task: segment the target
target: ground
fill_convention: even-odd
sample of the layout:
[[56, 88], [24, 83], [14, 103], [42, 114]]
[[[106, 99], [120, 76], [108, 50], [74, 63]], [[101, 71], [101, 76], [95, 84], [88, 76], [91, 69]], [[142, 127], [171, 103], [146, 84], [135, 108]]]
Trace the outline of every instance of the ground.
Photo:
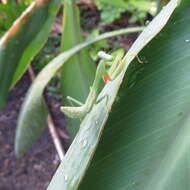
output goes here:
[[[26, 73], [19, 83], [11, 91], [8, 99], [8, 103], [6, 107], [0, 113], [0, 190], [20, 190], [24, 189], [31, 190], [41, 190], [46, 189], [49, 182], [59, 163], [59, 159], [53, 144], [47, 128], [46, 129], [41, 137], [29, 152], [21, 160], [17, 160], [14, 153], [14, 139], [17, 119], [21, 104], [23, 100], [25, 94], [31, 82], [28, 74]], [[54, 113], [54, 117], [57, 122], [55, 123], [61, 127], [65, 125], [64, 117], [59, 113], [58, 108], [61, 105], [56, 104], [52, 98], [51, 101], [49, 99], [49, 104], [53, 105], [52, 108]]]

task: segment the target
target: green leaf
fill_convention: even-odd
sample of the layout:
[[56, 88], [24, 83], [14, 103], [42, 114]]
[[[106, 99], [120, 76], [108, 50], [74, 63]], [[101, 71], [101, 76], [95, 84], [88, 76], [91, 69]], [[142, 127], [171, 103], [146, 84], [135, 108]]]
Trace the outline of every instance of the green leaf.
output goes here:
[[57, 11], [61, 3], [61, 0], [45, 1], [47, 0], [37, 0], [31, 4], [15, 22], [13, 25], [1, 39], [0, 42], [0, 107], [2, 107], [5, 103], [8, 91], [12, 85], [13, 86], [22, 75], [26, 69], [28, 65], [32, 59], [39, 51], [47, 39], [49, 33], [54, 19]]
[[21, 111], [19, 115], [17, 128], [16, 132], [15, 147], [15, 152], [17, 157], [21, 157], [31, 146], [36, 139], [41, 135], [41, 133], [45, 126], [46, 121], [47, 113], [42, 97], [44, 89], [50, 80], [69, 58], [82, 49], [98, 41], [111, 37], [128, 33], [132, 33], [142, 31], [143, 27], [137, 27], [133, 28], [123, 29], [117, 31], [105, 33], [85, 42], [80, 44], [69, 50], [61, 54], [52, 60], [41, 72], [37, 77], [32, 85], [29, 90], [22, 106]]
[[[142, 33], [133, 45], [123, 60], [126, 64], [124, 69], [117, 78], [106, 85], [98, 97], [99, 100], [102, 99], [99, 103], [94, 105], [90, 113], [86, 115], [81, 124], [80, 129], [77, 135], [69, 149], [65, 157], [54, 176], [47, 190], [76, 190], [78, 187], [92, 158], [110, 111], [124, 76], [129, 64], [146, 44], [150, 42], [160, 31], [164, 26], [177, 6], [177, 0], [172, 0], [149, 25]], [[138, 119], [138, 117], [134, 117], [133, 114], [138, 113], [140, 118], [143, 113], [145, 113], [150, 110], [143, 112], [139, 112], [145, 107], [136, 106], [134, 101], [121, 97], [120, 98], [118, 103], [121, 107], [114, 108], [108, 123], [107, 128], [104, 134], [92, 164], [84, 179], [84, 182], [80, 188], [83, 189], [108, 189], [132, 189], [132, 187], [127, 184], [133, 184], [134, 180], [132, 181], [127, 179], [126, 176], [130, 176], [130, 172], [125, 168], [135, 167], [139, 164], [137, 162], [130, 164], [138, 159], [143, 161], [147, 158], [138, 156], [139, 152], [143, 153], [142, 148], [143, 144], [141, 141], [139, 149], [136, 150], [132, 145], [139, 142], [139, 139], [136, 139], [137, 135], [142, 131], [146, 133], [148, 131], [140, 128], [142, 127], [142, 123], [137, 122], [139, 131], [136, 129], [129, 136], [127, 129], [128, 122], [127, 122], [125, 113], [133, 106], [137, 109], [134, 113], [129, 114], [128, 118], [133, 118], [135, 123]], [[131, 144], [131, 148], [134, 152], [134, 157], [130, 160], [126, 160], [131, 158], [131, 154], [121, 151]], [[120, 95], [127, 95], [133, 98], [135, 94], [126, 93], [127, 89], [122, 86]], [[138, 98], [142, 96], [142, 91], [135, 86], [138, 90]], [[128, 144], [125, 143], [132, 139], [137, 141], [135, 141]], [[131, 70], [131, 64], [125, 77], [126, 78], [128, 74]], [[136, 178], [136, 171], [133, 171], [133, 177]], [[126, 100], [131, 106], [126, 107]], [[112, 158], [112, 153], [116, 158], [118, 155], [118, 159]], [[142, 104], [144, 99], [142, 97], [140, 103]], [[134, 127], [132, 122], [131, 129]], [[121, 170], [123, 174], [119, 174]], [[140, 65], [142, 64], [138, 63], [136, 64]], [[145, 146], [145, 150], [148, 143]], [[150, 53], [150, 48], [148, 52]], [[130, 84], [131, 89], [133, 89]]]
[[0, 14], [1, 12], [0, 21], [0, 28], [1, 32], [5, 32], [9, 29], [12, 24], [20, 15], [25, 9], [26, 7], [27, 6], [22, 3], [18, 3], [14, 5], [8, 4], [0, 4]]
[[[189, 138], [190, 134], [190, 122], [189, 118], [190, 114], [190, 85], [189, 87], [190, 78], [189, 74], [190, 70], [189, 60], [190, 56], [190, 29], [189, 25], [190, 19], [190, 12], [189, 1], [183, 1], [183, 4], [179, 7], [162, 33], [147, 46], [139, 56], [144, 61], [143, 70], [136, 78], [135, 74], [135, 70], [125, 79], [119, 93], [119, 101], [115, 105], [112, 113], [107, 123], [104, 133], [93, 161], [79, 189], [85, 190], [89, 189], [108, 190], [122, 189], [129, 190], [184, 190], [189, 189], [189, 154], [190, 142]], [[134, 61], [131, 67], [137, 65]], [[129, 85], [131, 79], [133, 86]], [[131, 78], [135, 77], [135, 81]]]
[[[95, 74], [95, 65], [91, 59], [87, 50], [88, 49], [83, 49], [78, 53], [68, 60], [66, 64], [64, 64], [61, 74], [61, 78], [62, 94], [64, 98], [64, 104], [70, 106], [70, 104], [65, 97], [69, 96], [73, 97], [81, 102], [84, 102], [88, 94], [91, 83], [92, 84]], [[74, 0], [64, 0], [64, 6], [63, 27], [63, 31], [61, 49], [63, 52], [75, 46], [83, 41], [80, 24], [80, 18], [79, 9], [76, 4]], [[75, 120], [67, 119], [68, 124], [67, 127], [70, 133], [72, 140], [76, 134], [79, 129], [75, 126], [79, 126], [80, 120]]]

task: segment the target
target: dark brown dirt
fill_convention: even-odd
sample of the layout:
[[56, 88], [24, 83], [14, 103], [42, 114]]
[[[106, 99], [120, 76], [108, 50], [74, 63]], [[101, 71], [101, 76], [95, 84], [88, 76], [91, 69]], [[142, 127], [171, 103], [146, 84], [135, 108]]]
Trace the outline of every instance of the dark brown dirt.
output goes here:
[[[14, 151], [14, 140], [16, 124], [17, 119], [21, 104], [23, 100], [25, 94], [30, 84], [30, 80], [27, 73], [18, 84], [10, 93], [7, 105], [4, 110], [0, 112], [0, 190], [21, 190], [25, 189], [30, 190], [41, 190], [46, 189], [49, 182], [59, 163], [59, 159], [47, 129], [46, 129], [41, 137], [38, 141], [33, 147], [22, 159], [18, 160], [15, 158]], [[65, 124], [63, 116], [57, 111], [60, 105], [53, 99], [49, 103], [52, 109], [55, 116], [56, 124], [60, 126], [61, 125]]]

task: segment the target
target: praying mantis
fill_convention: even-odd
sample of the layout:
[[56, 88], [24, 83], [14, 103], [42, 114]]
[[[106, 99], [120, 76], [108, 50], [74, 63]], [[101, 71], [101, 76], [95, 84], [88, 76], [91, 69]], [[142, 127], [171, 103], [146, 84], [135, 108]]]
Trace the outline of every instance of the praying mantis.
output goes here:
[[87, 113], [89, 113], [91, 110], [94, 104], [98, 103], [97, 100], [98, 95], [102, 88], [101, 84], [103, 79], [105, 83], [106, 83], [113, 80], [118, 76], [122, 69], [124, 65], [125, 64], [121, 61], [124, 55], [124, 51], [123, 49], [119, 49], [115, 51], [110, 55], [102, 51], [98, 52], [98, 55], [101, 59], [97, 67], [97, 68], [94, 81], [91, 87], [90, 86], [90, 91], [84, 104], [83, 104], [71, 97], [67, 97], [67, 99], [79, 105], [80, 106], [63, 106], [61, 107], [61, 111], [67, 116], [71, 118], [77, 118], [81, 119], [85, 117]]

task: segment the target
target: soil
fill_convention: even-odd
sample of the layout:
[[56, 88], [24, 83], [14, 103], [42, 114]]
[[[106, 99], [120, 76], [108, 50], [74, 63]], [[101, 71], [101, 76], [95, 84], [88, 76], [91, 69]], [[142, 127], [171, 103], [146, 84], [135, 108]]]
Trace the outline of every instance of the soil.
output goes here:
[[[25, 189], [30, 190], [42, 190], [46, 188], [59, 163], [59, 159], [54, 147], [52, 140], [48, 132], [47, 127], [40, 139], [36, 142], [32, 148], [24, 157], [19, 160], [16, 159], [14, 152], [14, 139], [17, 119], [20, 108], [26, 92], [31, 82], [28, 74], [25, 74], [19, 83], [12, 89], [8, 98], [8, 102], [6, 108], [0, 112], [0, 190], [21, 190]], [[48, 98], [48, 104], [51, 105], [51, 110], [54, 114], [53, 116], [56, 121], [56, 126], [62, 127], [59, 130], [64, 130], [65, 121], [63, 115], [59, 111], [59, 103], [55, 103], [55, 98]]]

